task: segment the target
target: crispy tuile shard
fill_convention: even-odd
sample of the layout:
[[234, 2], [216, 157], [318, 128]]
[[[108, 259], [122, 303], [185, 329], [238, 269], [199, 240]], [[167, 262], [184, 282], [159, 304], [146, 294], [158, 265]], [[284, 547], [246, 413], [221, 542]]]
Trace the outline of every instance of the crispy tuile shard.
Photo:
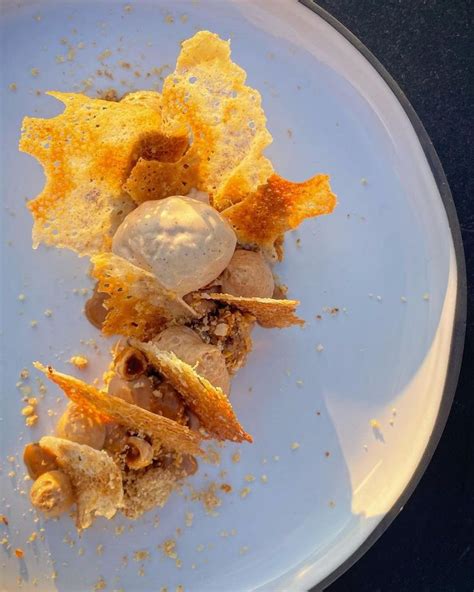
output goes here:
[[258, 246], [273, 254], [275, 243], [284, 232], [295, 228], [306, 218], [332, 213], [337, 203], [336, 196], [331, 192], [328, 175], [318, 175], [301, 183], [290, 182], [275, 174], [270, 177], [267, 183], [259, 187], [255, 192], [248, 195], [237, 204], [225, 210], [223, 214], [233, 226], [241, 244]]
[[47, 436], [40, 439], [40, 446], [55, 456], [58, 464], [71, 480], [73, 487], [77, 505], [76, 518], [76, 525], [79, 530], [90, 526], [95, 516], [103, 516], [110, 519], [123, 504], [123, 495], [122, 480], [120, 471], [108, 454], [85, 445], [59, 438]]
[[204, 292], [201, 297], [208, 299], [228, 304], [253, 315], [261, 326], [267, 328], [283, 328], [295, 325], [304, 325], [304, 320], [300, 319], [295, 313], [299, 301], [285, 299], [281, 300], [269, 298], [260, 298], [240, 297], [227, 294], [217, 293], [205, 294]]
[[25, 117], [19, 149], [33, 156], [43, 165], [46, 181], [42, 193], [28, 204], [34, 218], [33, 241], [35, 248], [41, 242], [59, 247], [72, 249], [81, 255], [89, 255], [110, 249], [111, 237], [118, 225], [133, 207], [133, 202], [123, 191], [122, 187], [134, 165], [141, 156], [169, 162], [180, 158], [187, 147], [187, 135], [183, 129], [176, 135], [170, 135], [165, 131], [160, 111], [136, 101], [113, 102], [90, 98], [82, 94], [51, 92], [49, 94], [65, 104], [65, 109], [61, 114], [49, 119]]
[[169, 321], [189, 319], [196, 315], [192, 309], [172, 292], [162, 287], [157, 281], [154, 275], [133, 265], [124, 259], [110, 253], [103, 253], [93, 257], [91, 274], [98, 282], [98, 291], [106, 293], [110, 297], [105, 300], [104, 305], [108, 311], [102, 330], [104, 334], [109, 335], [119, 334], [144, 339], [149, 338], [164, 328]]
[[181, 159], [174, 163], [149, 162], [139, 161], [125, 185], [125, 189], [137, 203], [150, 199], [156, 199], [175, 194], [187, 194], [193, 186], [211, 195], [213, 206], [220, 210], [237, 202], [267, 180], [274, 170], [270, 161], [263, 156], [263, 151], [273, 140], [268, 130], [259, 92], [245, 85], [246, 75], [244, 70], [231, 61], [230, 54], [230, 44], [209, 31], [201, 31], [183, 43], [175, 71], [165, 79], [162, 96], [162, 113], [165, 121], [173, 121], [179, 126], [185, 126], [190, 130], [193, 140], [191, 147]]
[[89, 413], [94, 413], [103, 421], [112, 421], [133, 430], [147, 434], [163, 444], [168, 449], [185, 454], [200, 455], [204, 452], [199, 448], [200, 436], [186, 427], [162, 416], [157, 415], [98, 389], [74, 377], [57, 372], [50, 366], [46, 367], [38, 362], [34, 362], [34, 366], [41, 371], [52, 381], [57, 384], [72, 401], [87, 409]]
[[218, 439], [239, 442], [244, 441], [253, 442], [252, 438], [241, 426], [235, 414], [228, 398], [221, 389], [212, 385], [208, 380], [196, 373], [192, 367], [181, 360], [173, 353], [160, 350], [153, 343], [141, 343], [135, 340], [131, 340], [132, 345], [146, 354], [151, 364], [156, 367], [182, 396], [189, 408], [196, 414], [205, 430], [212, 436]]

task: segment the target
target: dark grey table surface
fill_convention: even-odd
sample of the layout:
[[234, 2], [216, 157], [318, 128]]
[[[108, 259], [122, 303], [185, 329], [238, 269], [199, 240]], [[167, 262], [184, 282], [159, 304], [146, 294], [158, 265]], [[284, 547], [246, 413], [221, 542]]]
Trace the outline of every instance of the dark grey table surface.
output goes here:
[[328, 588], [327, 592], [474, 592], [474, 295], [470, 289], [474, 283], [474, 166], [473, 141], [474, 85], [474, 41], [473, 26], [474, 2], [469, 0], [320, 0], [319, 4], [340, 21], [368, 47], [396, 80], [417, 112], [433, 142], [442, 163], [454, 197], [463, 235], [468, 278], [468, 318], [465, 348], [460, 380], [447, 426], [430, 465], [416, 490], [400, 514], [373, 547], [347, 572]]

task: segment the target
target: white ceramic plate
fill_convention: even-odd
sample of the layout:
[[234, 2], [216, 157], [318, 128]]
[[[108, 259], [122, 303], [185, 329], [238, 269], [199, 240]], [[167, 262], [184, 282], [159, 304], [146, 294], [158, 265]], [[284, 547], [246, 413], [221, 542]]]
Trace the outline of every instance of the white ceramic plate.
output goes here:
[[[2, 4], [2, 310], [3, 316], [2, 409], [2, 510], [10, 525], [0, 527], [12, 546], [0, 548], [3, 590], [14, 590], [19, 576], [23, 590], [89, 591], [103, 577], [108, 590], [151, 591], [182, 585], [186, 591], [304, 590], [335, 578], [371, 544], [398, 512], [424, 470], [444, 426], [457, 379], [464, 329], [464, 269], [456, 216], [442, 170], [423, 129], [398, 88], [369, 53], [327, 14], [290, 0], [143, 2], [42, 2], [5, 0]], [[34, 524], [20, 459], [21, 447], [55, 425], [47, 410], [59, 411], [65, 402], [52, 387], [40, 405], [41, 423], [31, 430], [23, 426], [21, 394], [15, 386], [21, 370], [37, 358], [67, 371], [70, 354], [81, 352], [94, 359], [87, 378], [97, 376], [107, 363], [107, 345], [86, 322], [81, 311], [84, 298], [77, 290], [87, 286], [87, 262], [67, 252], [30, 248], [31, 219], [23, 201], [38, 194], [44, 181], [40, 166], [31, 158], [16, 150], [23, 115], [51, 116], [61, 109], [52, 98], [36, 95], [36, 90], [76, 90], [90, 79], [92, 95], [99, 88], [148, 88], [160, 82], [155, 68], [175, 63], [180, 41], [202, 28], [232, 39], [233, 58], [247, 70], [249, 82], [260, 90], [274, 141], [268, 152], [280, 174], [299, 181], [317, 172], [328, 172], [341, 202], [333, 216], [307, 222], [287, 240], [287, 259], [278, 272], [299, 300], [307, 327], [283, 331], [255, 331], [255, 350], [234, 383], [232, 400], [246, 429], [255, 436], [255, 445], [240, 446], [241, 461], [236, 465], [229, 459], [238, 447], [225, 446], [221, 468], [205, 464], [193, 481], [198, 488], [213, 480], [232, 483], [233, 493], [223, 494], [217, 517], [208, 517], [199, 504], [176, 494], [161, 513], [157, 528], [154, 511], [132, 525], [124, 519], [100, 520], [79, 539], [70, 520]], [[175, 539], [181, 568], [156, 548], [170, 537]], [[151, 558], [136, 563], [133, 552], [148, 549]], [[26, 541], [37, 526], [45, 530], [33, 544]], [[185, 526], [185, 512], [194, 513], [193, 527]], [[26, 551], [23, 561], [13, 555], [17, 546]], [[247, 485], [252, 491], [243, 500], [238, 493]], [[97, 74], [97, 69], [113, 73], [114, 80]], [[118, 525], [126, 525], [124, 534], [115, 536]], [[28, 382], [36, 394], [35, 372]], [[120, 60], [133, 64], [131, 70], [120, 67]], [[370, 427], [372, 418], [380, 422], [378, 431]], [[339, 307], [339, 313], [330, 315], [326, 307]], [[252, 484], [244, 479], [250, 473], [257, 478]]]

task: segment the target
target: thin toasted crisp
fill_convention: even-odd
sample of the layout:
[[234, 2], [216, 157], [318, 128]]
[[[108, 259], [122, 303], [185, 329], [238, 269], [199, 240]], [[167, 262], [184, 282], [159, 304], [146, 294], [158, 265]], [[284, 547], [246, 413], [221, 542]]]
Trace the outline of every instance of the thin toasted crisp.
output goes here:
[[74, 377], [57, 372], [50, 366], [46, 367], [35, 361], [34, 366], [40, 370], [63, 390], [67, 397], [90, 412], [96, 413], [102, 418], [106, 418], [130, 429], [147, 434], [162, 443], [167, 449], [194, 455], [201, 455], [202, 451], [199, 446], [200, 436], [186, 427], [162, 416], [155, 414], [98, 389]]
[[246, 433], [240, 424], [229, 400], [224, 392], [219, 388], [212, 385], [208, 380], [201, 376], [188, 364], [179, 359], [174, 353], [160, 350], [152, 343], [142, 343], [132, 339], [131, 344], [146, 354], [150, 363], [157, 368], [181, 395], [190, 409], [196, 414], [205, 430], [212, 436], [221, 440], [230, 440], [236, 442], [246, 441], [253, 442], [252, 437]]
[[299, 318], [295, 313], [296, 309], [300, 302], [296, 300], [248, 297], [241, 297], [220, 293], [212, 293], [208, 294], [202, 293], [202, 298], [216, 301], [226, 303], [253, 315], [261, 326], [267, 328], [282, 328], [289, 327], [293, 325], [304, 325], [305, 321]]
[[207, 31], [201, 31], [183, 43], [175, 71], [165, 79], [162, 95], [162, 106], [164, 119], [188, 126], [192, 133], [193, 142], [187, 153], [175, 164], [165, 164], [158, 162], [138, 162], [124, 188], [137, 203], [174, 194], [186, 194], [193, 186], [210, 194], [214, 207], [220, 210], [238, 201], [264, 183], [274, 170], [270, 161], [263, 156], [263, 150], [272, 142], [272, 137], [266, 128], [266, 118], [261, 105], [261, 95], [254, 89], [245, 85], [246, 75], [244, 70], [231, 61], [230, 54], [230, 43]]
[[103, 516], [110, 519], [114, 516], [118, 508], [122, 507], [124, 494], [122, 484], [121, 472], [110, 456], [106, 452], [97, 450], [87, 445], [83, 445], [64, 439], [47, 436], [41, 438], [39, 443], [41, 447], [56, 456], [57, 463], [60, 467], [70, 478], [73, 486], [77, 508], [76, 513], [76, 525], [78, 529], [84, 529], [90, 526], [95, 516]]
[[284, 232], [295, 228], [306, 218], [332, 213], [337, 203], [336, 195], [332, 194], [328, 175], [318, 175], [301, 183], [292, 183], [275, 174], [270, 177], [266, 183], [235, 205], [225, 210], [223, 214], [233, 226], [240, 243], [246, 245], [256, 245], [263, 248], [269, 252], [273, 252], [275, 243]]
[[179, 136], [168, 135], [159, 111], [141, 103], [128, 100], [118, 102], [93, 99], [81, 94], [50, 92], [49, 94], [65, 104], [65, 110], [54, 118], [46, 119], [25, 117], [19, 148], [38, 159], [44, 169], [46, 180], [43, 192], [28, 204], [34, 218], [33, 244], [36, 248], [40, 242], [76, 251], [82, 256], [110, 250], [111, 238], [117, 227], [134, 205], [131, 199], [123, 191], [122, 186], [139, 157], [154, 158], [169, 162], [180, 158], [187, 146], [187, 136], [182, 127]]
[[174, 293], [167, 290], [160, 285], [153, 274], [135, 266], [124, 259], [111, 253], [103, 253], [93, 257], [91, 274], [98, 282], [98, 291], [109, 295], [103, 305], [109, 310], [101, 331], [106, 335], [120, 334], [126, 336], [132, 336], [142, 339], [150, 338], [161, 330], [170, 320], [183, 320], [193, 318], [195, 312]]
[[121, 102], [126, 103], [131, 103], [137, 105], [149, 107], [161, 113], [162, 107], [162, 96], [160, 92], [149, 90], [140, 90], [125, 94], [121, 99]]

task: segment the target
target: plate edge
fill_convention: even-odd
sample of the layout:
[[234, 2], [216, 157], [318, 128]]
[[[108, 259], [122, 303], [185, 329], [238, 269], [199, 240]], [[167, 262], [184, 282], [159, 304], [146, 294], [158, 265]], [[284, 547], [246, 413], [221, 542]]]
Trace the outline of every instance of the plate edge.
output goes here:
[[416, 488], [428, 466], [438, 445], [447, 422], [459, 379], [463, 354], [466, 326], [467, 304], [467, 282], [464, 251], [460, 227], [455, 205], [442, 165], [433, 144], [420, 119], [406, 96], [397, 83], [382, 64], [366, 46], [338, 20], [312, 0], [299, 0], [297, 1], [324, 20], [356, 48], [384, 80], [404, 110], [417, 136], [426, 158], [441, 197], [448, 221], [454, 248], [457, 271], [457, 292], [450, 352], [445, 383], [440, 406], [433, 430], [422, 457], [412, 477], [397, 500], [372, 532], [358, 549], [328, 576], [311, 588], [309, 592], [321, 592], [348, 570], [368, 551], [393, 522]]

